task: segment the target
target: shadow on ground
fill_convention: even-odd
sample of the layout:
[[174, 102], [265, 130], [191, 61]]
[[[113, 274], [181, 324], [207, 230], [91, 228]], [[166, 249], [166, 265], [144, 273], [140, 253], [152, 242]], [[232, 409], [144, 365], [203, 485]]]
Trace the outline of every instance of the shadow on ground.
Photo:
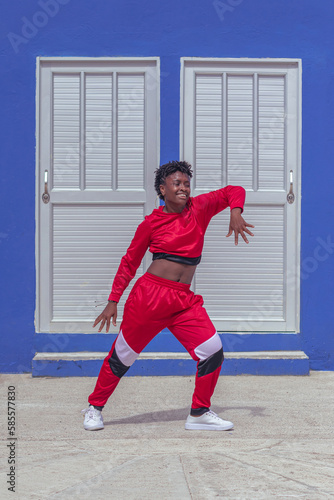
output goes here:
[[[134, 424], [147, 423], [162, 422], [181, 421], [185, 420], [189, 412], [189, 407], [184, 408], [143, 413], [120, 419], [114, 419], [108, 422], [104, 422], [105, 425], [128, 424]], [[216, 413], [221, 414], [224, 412], [231, 410], [236, 411], [246, 411], [251, 416], [264, 417], [266, 408], [257, 406], [238, 406], [222, 407], [216, 406], [212, 408]]]

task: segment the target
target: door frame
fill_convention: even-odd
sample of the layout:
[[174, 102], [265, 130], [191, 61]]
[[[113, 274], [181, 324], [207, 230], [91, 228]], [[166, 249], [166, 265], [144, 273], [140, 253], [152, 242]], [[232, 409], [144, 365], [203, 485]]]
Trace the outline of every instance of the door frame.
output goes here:
[[[184, 112], [186, 95], [185, 82], [185, 71], [186, 67], [197, 67], [201, 66], [200, 70], [212, 70], [213, 66], [217, 65], [217, 70], [223, 63], [224, 69], [229, 67], [234, 71], [241, 63], [244, 67], [240, 72], [247, 70], [243, 69], [248, 66], [252, 70], [260, 70], [265, 72], [265, 68], [278, 68], [279, 65], [292, 66], [297, 68], [297, 98], [296, 107], [297, 111], [296, 122], [296, 130], [297, 142], [296, 151], [297, 163], [294, 168], [294, 192], [297, 192], [296, 201], [295, 217], [292, 223], [295, 233], [295, 242], [286, 241], [285, 248], [285, 252], [293, 251], [294, 271], [287, 269], [285, 275], [285, 282], [287, 286], [294, 288], [294, 323], [295, 327], [291, 333], [300, 333], [300, 274], [301, 232], [301, 199], [302, 195], [301, 186], [301, 156], [302, 134], [302, 60], [297, 58], [214, 58], [192, 57], [181, 57], [180, 72], [180, 145], [179, 149], [180, 159], [188, 161], [184, 156], [185, 122], [185, 116]], [[252, 202], [252, 192], [248, 192], [246, 201]], [[287, 164], [287, 170], [286, 175], [289, 175], [289, 167]], [[253, 329], [249, 328], [246, 332], [251, 333]], [[264, 331], [259, 333], [268, 333]]]
[[[46, 64], [69, 63], [67, 64], [76, 63], [91, 64], [93, 69], [95, 63], [99, 64], [112, 63], [134, 63], [143, 64], [147, 62], [155, 63], [157, 79], [156, 84], [156, 118], [157, 122], [156, 145], [156, 158], [152, 159], [158, 167], [160, 156], [160, 57], [36, 57], [36, 92], [35, 96], [36, 102], [36, 144], [35, 167], [36, 176], [35, 183], [35, 255], [36, 277], [35, 314], [34, 322], [36, 333], [44, 332], [41, 329], [41, 314], [40, 299], [42, 272], [40, 265], [40, 244], [41, 238], [48, 238], [50, 244], [50, 234], [43, 234], [40, 226], [41, 222], [40, 207], [42, 203], [41, 195], [44, 191], [44, 183], [42, 179], [41, 162], [41, 146], [40, 142], [41, 126], [41, 106], [40, 102], [41, 96], [41, 70], [43, 63]], [[147, 172], [145, 169], [144, 175], [147, 179]], [[69, 331], [65, 333], [79, 333]]]

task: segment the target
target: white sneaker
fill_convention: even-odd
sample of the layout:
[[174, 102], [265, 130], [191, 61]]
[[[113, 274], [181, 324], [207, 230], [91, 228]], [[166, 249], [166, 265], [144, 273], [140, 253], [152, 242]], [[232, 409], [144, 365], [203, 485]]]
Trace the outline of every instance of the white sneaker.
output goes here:
[[210, 410], [199, 417], [194, 417], [190, 415], [187, 418], [185, 425], [185, 430], [230, 430], [234, 427], [232, 422], [221, 419], [217, 414]]
[[81, 412], [84, 416], [84, 429], [87, 430], [99, 430], [104, 428], [102, 413], [102, 412], [94, 408], [94, 406], [90, 406], [90, 407], [81, 411]]

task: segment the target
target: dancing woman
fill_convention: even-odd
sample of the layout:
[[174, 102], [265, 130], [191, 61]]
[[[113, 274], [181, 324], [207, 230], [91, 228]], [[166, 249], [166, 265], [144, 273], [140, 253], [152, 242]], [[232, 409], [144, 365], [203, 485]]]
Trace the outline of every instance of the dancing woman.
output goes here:
[[107, 306], [95, 320], [94, 327], [100, 323], [99, 332], [105, 327], [108, 333], [111, 321], [116, 326], [117, 306], [122, 294], [134, 276], [148, 248], [153, 255], [153, 261], [145, 274], [136, 281], [125, 304], [123, 318], [118, 335], [102, 365], [93, 393], [88, 397], [89, 407], [84, 410], [84, 429], [89, 430], [103, 429], [102, 409], [123, 376], [149, 342], [166, 326], [181, 343], [197, 363], [195, 385], [190, 412], [184, 427], [189, 430], [228, 430], [233, 428], [233, 423], [222, 419], [210, 409], [211, 400], [220, 372], [224, 357], [221, 340], [204, 307], [202, 297], [189, 290], [197, 266], [200, 262], [205, 232], [212, 217], [229, 206], [231, 211], [228, 236], [234, 235], [236, 245], [239, 235], [248, 243], [246, 234], [254, 236], [248, 228], [254, 226], [245, 222], [242, 215], [246, 192], [242, 187], [230, 186], [194, 197], [190, 197], [191, 166], [185, 161], [173, 161], [161, 166], [155, 173], [155, 188], [160, 199], [166, 204], [152, 211], [138, 227], [128, 250], [122, 258], [113, 283]]

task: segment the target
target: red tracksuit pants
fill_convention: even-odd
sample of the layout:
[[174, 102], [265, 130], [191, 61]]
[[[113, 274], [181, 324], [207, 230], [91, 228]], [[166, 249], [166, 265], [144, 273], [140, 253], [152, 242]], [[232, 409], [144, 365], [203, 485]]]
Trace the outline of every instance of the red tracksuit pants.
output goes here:
[[109, 353], [103, 363], [93, 392], [88, 399], [89, 403], [95, 406], [104, 406], [123, 376], [149, 342], [163, 329], [167, 327], [181, 343], [197, 363], [197, 369], [194, 394], [192, 400], [192, 407], [195, 411], [210, 407], [210, 401], [217, 382], [224, 357], [221, 341], [203, 305], [203, 298], [190, 291], [190, 285], [168, 280], [147, 273], [138, 279], [129, 295], [124, 308], [123, 320], [120, 327], [120, 331]]

